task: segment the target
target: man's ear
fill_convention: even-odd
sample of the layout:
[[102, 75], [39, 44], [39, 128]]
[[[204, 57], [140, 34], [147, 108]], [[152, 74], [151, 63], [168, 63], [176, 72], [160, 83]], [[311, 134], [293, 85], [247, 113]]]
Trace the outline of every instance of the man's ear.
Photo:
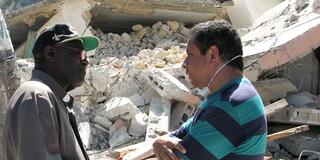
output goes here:
[[220, 55], [219, 54], [219, 50], [217, 46], [213, 45], [212, 44], [209, 48], [207, 53], [210, 59], [210, 63], [216, 63]]
[[46, 60], [46, 61], [50, 62], [54, 62], [56, 59], [56, 54], [53, 50], [53, 47], [51, 46], [46, 46], [43, 51], [44, 56]]

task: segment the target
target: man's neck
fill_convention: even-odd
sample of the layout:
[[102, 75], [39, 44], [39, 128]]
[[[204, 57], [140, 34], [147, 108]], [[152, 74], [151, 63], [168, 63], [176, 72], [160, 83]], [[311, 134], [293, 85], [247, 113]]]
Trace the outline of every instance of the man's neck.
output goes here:
[[62, 79], [58, 77], [60, 76], [56, 74], [60, 72], [58, 72], [53, 69], [52, 69], [49, 67], [40, 66], [36, 66], [34, 69], [40, 70], [46, 73], [52, 78], [66, 90], [67, 89], [67, 85], [61, 80]]
[[209, 87], [210, 91], [210, 95], [211, 94], [217, 91], [226, 84], [233, 80], [243, 76], [242, 72], [238, 69], [226, 66], [226, 67], [221, 70], [214, 79]]

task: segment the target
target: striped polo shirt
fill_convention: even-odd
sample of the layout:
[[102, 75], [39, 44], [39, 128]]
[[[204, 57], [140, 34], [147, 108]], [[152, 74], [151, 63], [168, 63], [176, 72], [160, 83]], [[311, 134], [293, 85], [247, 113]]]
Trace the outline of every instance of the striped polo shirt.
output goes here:
[[226, 84], [216, 92], [201, 102], [198, 108], [192, 117], [180, 127], [177, 131], [173, 132], [173, 135], [181, 139], [181, 143], [187, 150], [186, 155], [176, 151], [177, 155], [187, 160], [213, 160], [217, 159], [230, 160], [262, 160], [265, 152], [267, 140], [267, 128], [266, 119], [264, 111], [264, 106], [259, 95], [248, 79], [241, 77], [242, 78], [235, 79]]

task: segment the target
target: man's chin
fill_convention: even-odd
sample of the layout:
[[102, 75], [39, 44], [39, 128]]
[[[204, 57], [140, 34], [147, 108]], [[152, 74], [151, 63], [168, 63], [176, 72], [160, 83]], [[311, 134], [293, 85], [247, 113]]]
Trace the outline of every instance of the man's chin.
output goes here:
[[69, 85], [66, 89], [67, 93], [68, 92], [74, 89], [83, 85], [84, 81], [79, 81], [81, 82], [77, 82]]

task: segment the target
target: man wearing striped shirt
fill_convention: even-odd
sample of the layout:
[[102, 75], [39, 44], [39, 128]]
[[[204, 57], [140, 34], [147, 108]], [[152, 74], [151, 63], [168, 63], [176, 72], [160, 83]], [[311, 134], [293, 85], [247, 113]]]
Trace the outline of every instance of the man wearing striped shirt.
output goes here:
[[198, 160], [213, 160], [217, 159], [230, 160], [263, 160], [267, 141], [267, 127], [263, 104], [261, 98], [248, 79], [244, 77], [242, 72], [244, 68], [242, 54], [242, 46], [240, 38], [233, 27], [227, 22], [223, 20], [211, 21], [198, 24], [191, 29], [187, 45], [187, 57], [183, 64], [183, 68], [185, 68], [191, 83], [194, 87], [201, 88], [197, 91], [204, 99], [200, 104], [193, 116], [176, 131], [171, 134], [177, 138], [163, 138], [156, 140], [153, 144], [154, 151], [158, 159], [165, 160], [183, 159]]

